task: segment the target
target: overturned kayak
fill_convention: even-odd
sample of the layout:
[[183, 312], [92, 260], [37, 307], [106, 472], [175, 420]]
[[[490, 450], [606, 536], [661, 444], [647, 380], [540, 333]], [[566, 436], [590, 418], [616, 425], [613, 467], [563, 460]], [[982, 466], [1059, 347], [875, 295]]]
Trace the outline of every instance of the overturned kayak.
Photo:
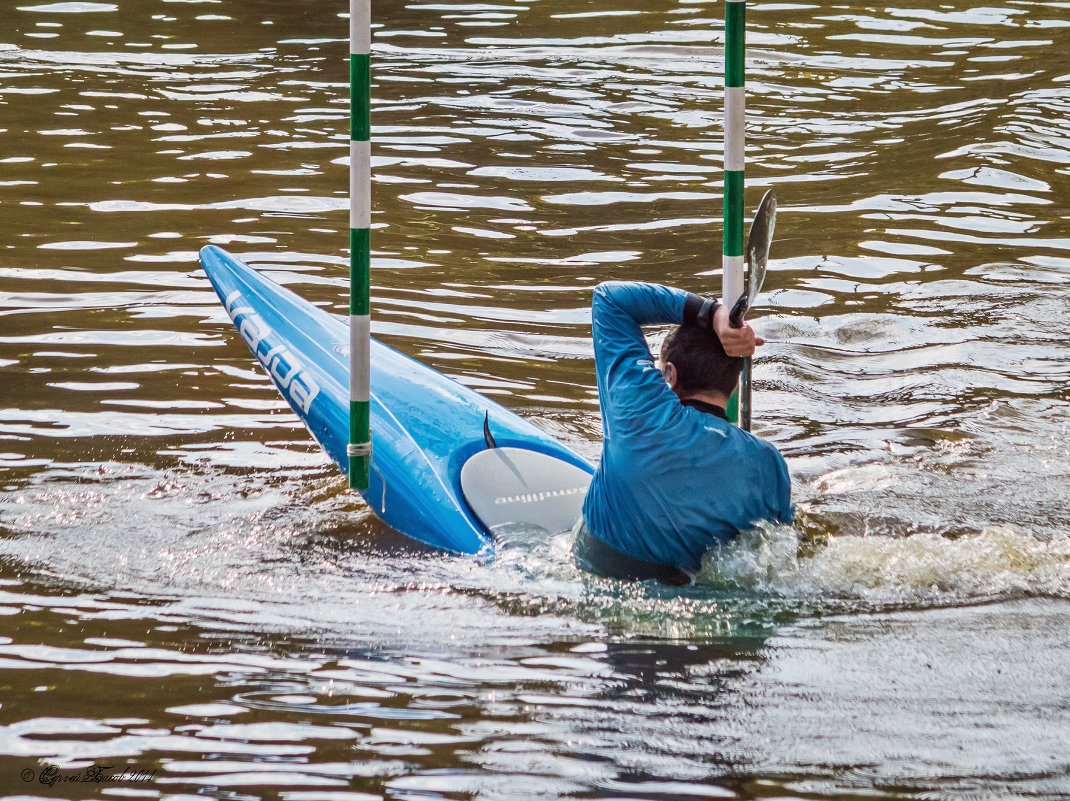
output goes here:
[[[593, 469], [584, 459], [528, 421], [482, 395], [373, 339], [371, 343], [371, 390], [372, 466], [369, 489], [361, 493], [378, 518], [409, 537], [452, 552], [475, 553], [490, 544], [495, 527], [511, 524], [534, 525], [552, 531], [577, 518]], [[348, 324], [260, 274], [218, 247], [208, 246], [199, 253], [203, 267], [240, 335], [295, 412], [342, 471], [348, 471], [349, 361]]]

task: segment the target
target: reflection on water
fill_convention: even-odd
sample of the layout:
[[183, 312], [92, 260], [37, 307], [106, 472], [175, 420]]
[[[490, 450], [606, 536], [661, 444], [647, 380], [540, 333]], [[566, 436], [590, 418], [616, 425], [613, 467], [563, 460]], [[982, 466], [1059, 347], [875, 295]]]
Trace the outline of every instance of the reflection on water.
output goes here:
[[[751, 5], [749, 12], [748, 202], [775, 186], [781, 211], [759, 326], [769, 342], [756, 364], [755, 424], [787, 455], [801, 512], [796, 528], [760, 531], [708, 559], [700, 585], [682, 592], [584, 578], [568, 562], [568, 538], [510, 541], [495, 554], [468, 560], [426, 550], [384, 529], [356, 502], [248, 356], [195, 262], [201, 245], [219, 243], [326, 308], [346, 307], [347, 77], [344, 8], [279, 2], [24, 2], [0, 7], [0, 758], [5, 788], [61, 798], [60, 790], [9, 778], [48, 762], [69, 770], [97, 761], [158, 772], [154, 782], [109, 791], [296, 799], [606, 797], [1066, 797], [1068, 790], [1065, 619], [1070, 573], [1070, 339], [1065, 332], [1070, 274], [1070, 80], [1064, 3], [1017, 0], [1002, 7]], [[603, 279], [653, 280], [715, 293], [719, 275], [723, 6], [702, 2], [374, 3], [374, 328], [379, 337], [526, 415], [592, 459], [600, 439], [587, 309], [591, 287]]]

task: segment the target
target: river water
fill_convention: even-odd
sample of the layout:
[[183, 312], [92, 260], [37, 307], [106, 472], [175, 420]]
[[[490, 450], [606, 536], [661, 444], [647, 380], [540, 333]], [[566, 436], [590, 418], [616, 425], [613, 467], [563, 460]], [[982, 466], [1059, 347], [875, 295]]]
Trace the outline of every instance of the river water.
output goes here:
[[[196, 263], [201, 245], [220, 244], [326, 308], [346, 310], [347, 26], [342, 3], [265, 0], [0, 0], [0, 789], [9, 797], [327, 800], [612, 798], [1053, 799], [1070, 797], [1070, 228], [1070, 5], [1064, 2], [842, 4], [770, 3], [749, 8], [748, 209], [772, 186], [781, 206], [769, 275], [754, 325], [770, 340], [756, 362], [755, 429], [788, 457], [799, 515], [796, 527], [756, 531], [708, 560], [699, 585], [684, 592], [591, 579], [570, 566], [567, 537], [503, 543], [495, 555], [456, 558], [409, 543], [371, 518], [252, 361]], [[374, 13], [374, 331], [379, 338], [517, 410], [594, 460], [600, 438], [588, 312], [591, 287], [605, 279], [652, 280], [707, 292], [719, 291], [723, 5], [702, 0], [383, 2]]]

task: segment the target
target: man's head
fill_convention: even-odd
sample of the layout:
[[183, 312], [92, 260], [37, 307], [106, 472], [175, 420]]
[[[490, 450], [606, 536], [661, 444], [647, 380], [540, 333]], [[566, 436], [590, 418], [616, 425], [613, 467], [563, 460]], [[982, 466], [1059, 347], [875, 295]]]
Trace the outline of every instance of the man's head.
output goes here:
[[736, 386], [743, 362], [742, 358], [727, 356], [715, 332], [707, 328], [691, 325], [683, 325], [673, 328], [662, 344], [660, 358], [663, 373], [670, 386], [681, 399], [704, 393], [716, 393], [728, 397]]

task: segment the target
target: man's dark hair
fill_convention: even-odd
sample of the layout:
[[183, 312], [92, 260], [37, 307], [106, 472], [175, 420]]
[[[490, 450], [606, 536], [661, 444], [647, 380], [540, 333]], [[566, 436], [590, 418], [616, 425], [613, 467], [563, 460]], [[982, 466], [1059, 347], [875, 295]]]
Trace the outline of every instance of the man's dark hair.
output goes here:
[[691, 325], [680, 325], [671, 330], [661, 346], [660, 357], [662, 364], [671, 363], [675, 366], [677, 375], [676, 391], [684, 396], [692, 393], [713, 390], [728, 395], [733, 391], [743, 364], [743, 358], [728, 356], [715, 333], [708, 328]]

